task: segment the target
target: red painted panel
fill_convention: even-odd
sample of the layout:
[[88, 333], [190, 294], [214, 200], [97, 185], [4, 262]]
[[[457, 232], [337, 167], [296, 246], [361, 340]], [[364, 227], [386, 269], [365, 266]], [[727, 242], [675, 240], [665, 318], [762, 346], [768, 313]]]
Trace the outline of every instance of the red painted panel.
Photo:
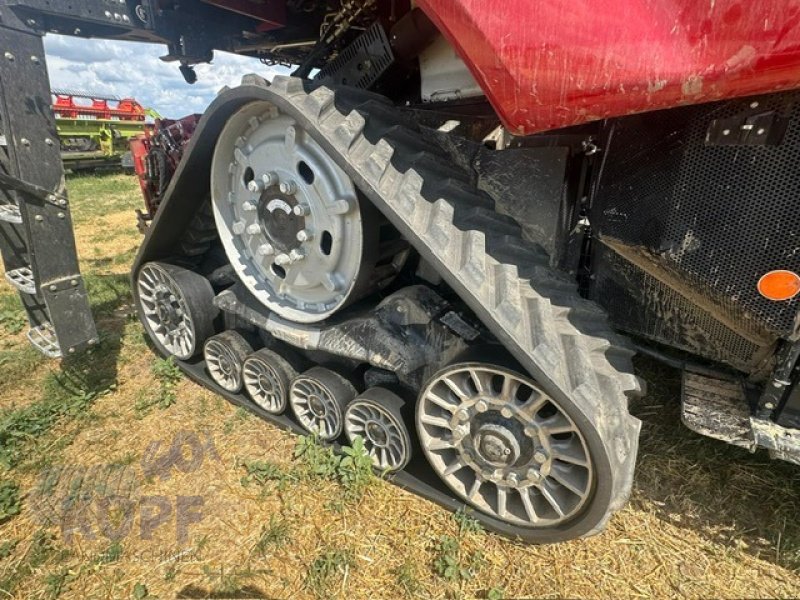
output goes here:
[[419, 0], [418, 4], [457, 48], [508, 128], [517, 133], [529, 133], [613, 116], [732, 97], [800, 87], [800, 3], [796, 0], [501, 0]]

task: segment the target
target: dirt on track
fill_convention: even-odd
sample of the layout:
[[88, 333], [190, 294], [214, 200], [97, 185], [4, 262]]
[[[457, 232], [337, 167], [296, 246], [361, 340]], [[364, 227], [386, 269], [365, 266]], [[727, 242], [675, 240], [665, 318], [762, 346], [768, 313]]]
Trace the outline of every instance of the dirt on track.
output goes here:
[[[674, 372], [643, 360], [638, 365], [651, 393], [631, 408], [644, 424], [633, 499], [600, 536], [553, 546], [526, 546], [479, 530], [474, 523], [376, 478], [359, 498], [350, 500], [342, 483], [310, 475], [293, 453], [298, 438], [252, 416], [174, 373], [150, 350], [133, 312], [126, 274], [140, 240], [133, 211], [141, 203], [135, 179], [122, 174], [69, 179], [81, 263], [101, 333], [102, 348], [76, 362], [60, 364], [30, 354], [12, 293], [5, 288], [0, 296], [0, 461], [0, 562], [0, 598], [139, 598], [152, 597], [321, 598], [740, 597], [800, 597], [800, 469], [699, 437], [679, 423], [679, 383]], [[260, 479], [245, 469], [255, 461], [262, 467]]]

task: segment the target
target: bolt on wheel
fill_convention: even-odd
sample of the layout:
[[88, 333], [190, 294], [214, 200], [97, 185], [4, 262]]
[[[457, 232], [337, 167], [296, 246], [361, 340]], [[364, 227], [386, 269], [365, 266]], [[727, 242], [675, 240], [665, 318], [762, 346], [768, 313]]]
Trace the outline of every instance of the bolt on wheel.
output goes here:
[[593, 465], [588, 447], [580, 430], [558, 403], [547, 395], [530, 379], [505, 368], [479, 363], [461, 363], [445, 368], [432, 379], [421, 393], [417, 406], [416, 417], [419, 438], [425, 454], [435, 471], [456, 494], [479, 510], [507, 522], [529, 527], [549, 527], [562, 524], [576, 516], [590, 499], [594, 481]]
[[221, 387], [229, 392], [238, 393], [242, 388], [243, 383], [242, 368], [244, 361], [253, 351], [249, 343], [238, 333], [234, 331], [225, 331], [208, 339], [204, 346], [204, 356], [206, 363], [206, 367], [213, 380]]
[[282, 414], [287, 407], [289, 388], [292, 381], [298, 374], [294, 367], [284, 358], [272, 350], [263, 348], [248, 356], [244, 361], [242, 370], [244, 386], [253, 401], [263, 409], [273, 414]]
[[411, 440], [402, 415], [403, 400], [395, 394], [384, 388], [376, 387], [368, 390], [351, 402], [347, 407], [344, 419], [344, 428], [348, 441], [352, 444], [357, 436], [362, 438], [366, 450], [376, 468], [383, 470], [395, 471], [403, 469], [411, 459]]
[[324, 367], [314, 367], [295, 378], [290, 387], [289, 402], [300, 425], [309, 432], [326, 441], [335, 440], [341, 433], [343, 428], [344, 412], [347, 405], [356, 395], [356, 391], [352, 384], [340, 375]]
[[249, 104], [230, 119], [221, 133], [213, 158], [211, 179], [214, 217], [226, 253], [238, 276], [256, 298], [271, 310], [283, 317], [298, 322], [314, 322], [324, 319], [357, 297], [369, 285], [378, 247], [378, 229], [363, 222], [365, 217], [375, 211], [362, 209], [354, 184], [308, 133], [290, 116], [279, 112], [272, 104], [262, 102]]
[[151, 262], [142, 266], [136, 277], [136, 292], [140, 317], [149, 336], [162, 353], [173, 356], [180, 360], [188, 360], [198, 353], [206, 339], [214, 333], [213, 322], [218, 310], [213, 306], [214, 292], [208, 280], [199, 274], [169, 263]]

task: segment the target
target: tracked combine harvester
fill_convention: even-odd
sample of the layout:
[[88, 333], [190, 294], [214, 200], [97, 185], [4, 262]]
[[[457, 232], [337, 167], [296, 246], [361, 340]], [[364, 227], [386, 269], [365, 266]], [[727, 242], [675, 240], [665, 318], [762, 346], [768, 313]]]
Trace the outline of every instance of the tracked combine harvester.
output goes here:
[[237, 87], [221, 90], [198, 123], [160, 198], [131, 274], [139, 316], [157, 351], [175, 359], [188, 376], [278, 425], [336, 444], [362, 437], [376, 467], [398, 483], [453, 510], [467, 505], [487, 528], [534, 543], [560, 541], [598, 532], [630, 496], [640, 426], [627, 407], [644, 389], [630, 362], [637, 349], [683, 369], [683, 422], [700, 433], [800, 463], [798, 359], [800, 91], [800, 32], [787, 26], [795, 11], [788, 0], [743, 9], [739, 1], [619, 2], [420, 2], [283, 0], [131, 1], [0, 0], [2, 249], [7, 275], [30, 312], [32, 341], [53, 357], [80, 352], [97, 341], [74, 251], [66, 192], [54, 139], [41, 37], [46, 32], [162, 43], [189, 83], [197, 79], [193, 67], [222, 50], [295, 67], [292, 76], [261, 77], [258, 61]]

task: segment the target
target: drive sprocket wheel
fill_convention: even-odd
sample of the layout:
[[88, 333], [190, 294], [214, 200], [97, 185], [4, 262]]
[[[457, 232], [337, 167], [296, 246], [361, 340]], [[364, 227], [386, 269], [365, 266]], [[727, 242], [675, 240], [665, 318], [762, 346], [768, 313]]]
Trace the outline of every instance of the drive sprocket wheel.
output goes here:
[[188, 360], [200, 352], [206, 339], [214, 333], [213, 321], [219, 313], [213, 304], [214, 293], [211, 285], [206, 278], [199, 274], [175, 265], [159, 262], [151, 262], [142, 266], [137, 275], [136, 286], [139, 314], [149, 336], [153, 342], [164, 355], [173, 356], [180, 360]]
[[[292, 118], [268, 103], [252, 103], [232, 116], [220, 135], [213, 158], [211, 179], [214, 216], [219, 234], [227, 255], [238, 276], [256, 298], [278, 315], [296, 322], [315, 322], [326, 318], [342, 307], [389, 282], [406, 256], [402, 253], [386, 256], [392, 247], [380, 241], [385, 222], [373, 206], [361, 200], [353, 182], [310, 135]], [[377, 271], [375, 267], [388, 265], [396, 267]]]

